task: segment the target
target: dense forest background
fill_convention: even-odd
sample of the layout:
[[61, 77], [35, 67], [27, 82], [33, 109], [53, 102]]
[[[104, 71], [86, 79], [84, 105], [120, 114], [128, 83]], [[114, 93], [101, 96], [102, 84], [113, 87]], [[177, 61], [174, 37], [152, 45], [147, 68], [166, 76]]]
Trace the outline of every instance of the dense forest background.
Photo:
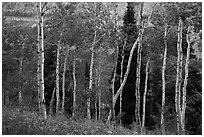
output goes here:
[[[165, 129], [165, 134], [180, 134], [178, 130], [178, 114], [176, 109], [178, 102], [175, 100], [177, 91], [175, 87], [177, 83], [177, 70], [179, 61], [182, 62], [180, 66], [180, 87], [185, 87], [185, 82], [186, 70], [188, 70], [186, 93], [181, 88], [179, 93], [182, 107], [182, 98], [186, 97], [186, 109], [183, 111], [185, 116], [184, 122], [185, 128], [184, 134], [202, 134], [202, 17], [202, 3], [196, 2], [163, 3], [109, 2], [110, 3], [100, 2], [91, 3], [83, 2], [64, 2], [60, 3], [48, 2], [42, 2], [38, 8], [38, 3], [20, 2], [2, 2], [2, 94], [3, 116], [3, 134], [12, 134], [8, 123], [11, 122], [6, 116], [13, 115], [17, 108], [22, 112], [36, 112], [43, 113], [42, 103], [45, 107], [46, 116], [55, 117], [59, 115], [68, 118], [94, 120], [98, 122], [120, 126], [137, 134], [142, 133], [150, 134], [153, 133], [160, 134], [163, 122]], [[40, 57], [44, 58], [44, 71], [38, 69]], [[43, 75], [42, 84], [39, 85], [39, 72], [41, 71]], [[38, 50], [39, 44], [43, 47], [44, 51]], [[178, 52], [183, 57], [178, 61]], [[44, 102], [40, 102], [42, 96], [41, 92], [44, 97]], [[42, 92], [39, 88], [43, 85], [44, 89]], [[180, 51], [178, 50], [179, 42], [181, 47]], [[164, 118], [161, 123], [161, 113]], [[161, 100], [164, 95], [165, 103]], [[186, 62], [190, 64], [185, 68]], [[164, 56], [166, 65], [164, 65]], [[136, 47], [133, 51], [134, 44]], [[189, 60], [187, 60], [189, 52]], [[100, 134], [107, 134], [104, 132]]]

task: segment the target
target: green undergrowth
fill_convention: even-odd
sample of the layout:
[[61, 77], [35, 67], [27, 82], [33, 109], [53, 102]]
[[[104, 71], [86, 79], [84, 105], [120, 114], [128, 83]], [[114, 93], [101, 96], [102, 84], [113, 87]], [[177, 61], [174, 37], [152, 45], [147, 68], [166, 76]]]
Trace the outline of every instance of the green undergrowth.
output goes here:
[[5, 135], [126, 135], [135, 134], [134, 131], [127, 129], [123, 127], [110, 124], [106, 124], [100, 121], [96, 121], [84, 119], [80, 119], [66, 118], [67, 117], [61, 115], [57, 116], [49, 117], [46, 120], [42, 119], [42, 118], [38, 112], [35, 112], [26, 110], [22, 110], [18, 108], [3, 108], [2, 113], [2, 134]]

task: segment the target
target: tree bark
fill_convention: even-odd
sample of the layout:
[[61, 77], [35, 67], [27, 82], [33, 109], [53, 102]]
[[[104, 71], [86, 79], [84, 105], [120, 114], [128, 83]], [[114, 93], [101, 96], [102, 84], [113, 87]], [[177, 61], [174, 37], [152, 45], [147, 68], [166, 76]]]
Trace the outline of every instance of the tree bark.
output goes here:
[[[89, 84], [89, 93], [91, 91], [93, 82], [93, 71], [94, 57], [94, 46], [96, 42], [96, 29], [94, 33], [94, 38], [93, 43], [91, 49], [92, 52], [91, 57], [90, 70], [90, 74], [89, 77], [90, 75]], [[90, 104], [91, 103], [90, 100], [90, 96], [88, 96], [87, 103], [87, 118], [90, 119], [91, 119]]]
[[188, 74], [189, 68], [188, 70], [189, 66], [190, 52], [190, 44], [191, 46], [190, 38], [189, 33], [190, 35], [190, 26], [188, 26], [188, 28], [186, 38], [188, 46], [187, 47], [187, 54], [185, 66], [185, 75], [183, 87], [182, 92], [183, 90], [183, 98], [182, 107], [181, 120], [181, 124], [182, 134], [185, 134], [185, 119], [186, 103], [186, 95], [187, 91], [186, 89], [188, 82]]
[[38, 51], [40, 51], [39, 64], [38, 62], [39, 67], [38, 70], [39, 74], [38, 72], [38, 77], [39, 83], [38, 81], [39, 87], [39, 104], [42, 115], [44, 119], [47, 119], [46, 108], [45, 100], [44, 95], [44, 46], [43, 42], [44, 42], [43, 36], [44, 38], [43, 29], [43, 14], [41, 4], [41, 2], [39, 2], [37, 3], [38, 11], [38, 47], [39, 45]]
[[[58, 45], [57, 48], [57, 57], [56, 72], [56, 112], [58, 115], [59, 111], [59, 103], [60, 99], [59, 94], [59, 63], [60, 49], [60, 45]], [[61, 43], [59, 42], [58, 42], [59, 44]]]
[[59, 38], [57, 46], [57, 57], [56, 72], [56, 113], [58, 114], [60, 110], [59, 107], [60, 107], [59, 104], [60, 106], [60, 102], [59, 87], [59, 68], [60, 64], [59, 60], [60, 56], [61, 43], [63, 34], [63, 30], [65, 25], [64, 20], [63, 22]]
[[[122, 91], [127, 80], [128, 75], [130, 70], [131, 63], [133, 54], [139, 39], [138, 37], [137, 39], [133, 45], [132, 50], [131, 48], [130, 55], [128, 61], [127, 69], [125, 74], [124, 75], [123, 81], [121, 85], [120, 86], [120, 87], [116, 93], [114, 97], [113, 103], [113, 107], [114, 107], [117, 99], [119, 95], [119, 93], [120, 95]], [[108, 120], [111, 119], [112, 113], [111, 115], [111, 111], [110, 109], [109, 114], [107, 121], [110, 121]], [[109, 122], [105, 122], [107, 123]]]
[[[73, 89], [73, 112], [72, 115], [74, 117], [76, 112], [76, 72], [75, 71], [76, 71], [76, 59], [74, 54], [74, 59], [73, 59], [73, 84], [74, 84], [74, 89]], [[74, 53], [75, 54], [75, 53]]]
[[117, 44], [116, 57], [115, 65], [114, 69], [114, 73], [112, 81], [112, 106], [111, 104], [112, 108], [113, 121], [115, 121], [115, 112], [113, 103], [114, 101], [114, 96], [115, 92], [114, 94], [115, 90], [115, 81], [117, 69], [118, 62], [117, 64], [118, 60], [118, 56], [119, 48]]
[[140, 79], [141, 63], [141, 59], [142, 43], [142, 38], [144, 30], [144, 25], [142, 17], [143, 9], [143, 4], [145, 3], [141, 3], [141, 7], [139, 17], [140, 15], [140, 24], [139, 35], [139, 39], [137, 53], [137, 61], [136, 76], [135, 91], [136, 102], [135, 105], [135, 113], [136, 125], [138, 125], [140, 129], [140, 131], [142, 131], [141, 126], [140, 110]]
[[177, 61], [177, 71], [176, 78], [175, 93], [175, 105], [176, 111], [177, 127], [177, 134], [180, 134], [181, 128], [180, 122], [181, 120], [181, 113], [180, 100], [180, 96], [181, 80], [181, 70], [182, 65], [181, 61], [182, 57], [181, 58], [182, 50], [181, 52], [182, 46], [181, 48], [182, 44], [182, 33], [183, 23], [181, 18], [179, 18], [178, 34], [177, 49], [178, 54]]
[[166, 90], [165, 92], [166, 87], [164, 86], [166, 86], [165, 75], [166, 65], [167, 49], [167, 23], [165, 23], [165, 27], [164, 38], [164, 44], [165, 46], [163, 58], [162, 74], [162, 100], [161, 115], [161, 131], [164, 136], [166, 134], [165, 131], [164, 119], [165, 107], [165, 94]]
[[146, 70], [145, 85], [145, 90], [143, 96], [143, 109], [142, 124], [142, 132], [145, 133], [145, 119], [146, 111], [145, 113], [146, 105], [146, 97], [148, 84], [148, 80], [149, 70], [149, 66], [150, 58], [148, 58], [146, 65]]
[[65, 99], [65, 87], [66, 77], [65, 79], [66, 75], [65, 77], [66, 72], [66, 68], [67, 60], [69, 52], [69, 46], [68, 44], [66, 54], [64, 62], [64, 69], [63, 73], [62, 86], [62, 113], [64, 113], [64, 109]]

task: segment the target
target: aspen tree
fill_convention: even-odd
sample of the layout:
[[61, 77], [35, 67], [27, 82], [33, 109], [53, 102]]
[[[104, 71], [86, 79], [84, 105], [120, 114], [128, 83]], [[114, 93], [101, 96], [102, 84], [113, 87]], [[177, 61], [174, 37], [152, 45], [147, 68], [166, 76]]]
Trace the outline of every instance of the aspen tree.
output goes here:
[[165, 45], [163, 58], [162, 73], [162, 100], [161, 115], [161, 130], [163, 135], [165, 134], [165, 130], [164, 119], [164, 115], [165, 111], [164, 113], [165, 107], [165, 94], [166, 90], [165, 92], [166, 86], [165, 75], [166, 65], [167, 49], [167, 23], [165, 23], [165, 27], [164, 38], [164, 47]]
[[181, 90], [180, 92], [181, 84], [181, 60], [182, 56], [181, 58], [182, 50], [181, 52], [182, 46], [181, 48], [182, 44], [182, 34], [183, 22], [181, 18], [179, 18], [178, 33], [177, 31], [178, 35], [177, 48], [178, 55], [177, 60], [177, 69], [176, 78], [175, 93], [175, 104], [176, 112], [177, 128], [177, 134], [180, 134], [181, 127], [180, 123], [181, 119], [181, 113], [180, 98], [180, 94]]
[[38, 2], [37, 5], [38, 13], [37, 11], [38, 17], [38, 50], [39, 54], [38, 71], [38, 85], [39, 83], [38, 91], [38, 95], [40, 110], [44, 119], [47, 119], [46, 108], [45, 100], [44, 95], [44, 46], [43, 42], [44, 42], [43, 36], [44, 38], [43, 27], [43, 14], [45, 14], [41, 11], [43, 10], [41, 4], [41, 2]]
[[[23, 55], [21, 55], [20, 60], [20, 67], [19, 70], [21, 79], [22, 78], [23, 72], [23, 62], [24, 58]], [[19, 94], [19, 105], [22, 105], [22, 100], [23, 102], [22, 95], [22, 90], [23, 86], [22, 79], [21, 80]], [[21, 52], [24, 53], [24, 51], [23, 51], [25, 46], [25, 42], [24, 41], [21, 48]]]
[[[137, 39], [133, 45], [133, 46], [130, 52], [130, 56], [129, 56], [127, 68], [125, 73], [124, 76], [122, 84], [121, 83], [120, 87], [116, 93], [114, 97], [113, 104], [113, 108], [115, 106], [116, 102], [116, 101], [118, 97], [121, 93], [124, 87], [127, 80], [128, 75], [130, 70], [131, 62], [133, 54], [139, 40], [139, 38], [137, 38]], [[111, 109], [109, 112], [109, 115], [106, 122], [107, 124], [110, 120], [112, 115], [111, 114]]]
[[115, 86], [115, 81], [117, 68], [118, 56], [119, 48], [117, 45], [116, 54], [116, 63], [114, 69], [114, 73], [112, 81], [112, 106], [111, 104], [112, 108], [112, 112], [113, 118], [115, 121], [115, 113], [113, 104], [114, 100], [114, 96]]
[[76, 111], [76, 58], [74, 54], [73, 61], [73, 75], [72, 73], [73, 77], [73, 83], [74, 87], [73, 92], [73, 110], [72, 115], [74, 118]]
[[59, 67], [60, 63], [59, 60], [60, 56], [61, 42], [63, 34], [63, 29], [65, 24], [63, 20], [62, 30], [61, 30], [57, 46], [57, 56], [56, 71], [56, 113], [59, 113], [59, 105], [60, 101], [59, 90]]
[[146, 71], [145, 82], [145, 90], [143, 96], [143, 108], [142, 123], [142, 131], [144, 134], [145, 130], [144, 128], [145, 124], [145, 118], [146, 112], [145, 114], [146, 110], [145, 112], [146, 106], [146, 98], [147, 90], [148, 82], [149, 68], [150, 58], [149, 56], [146, 64], [146, 69], [145, 73]]
[[135, 105], [135, 113], [136, 125], [138, 125], [140, 129], [141, 132], [141, 125], [140, 110], [140, 79], [141, 63], [141, 59], [142, 43], [142, 38], [144, 30], [144, 25], [142, 16], [143, 10], [143, 4], [145, 3], [141, 3], [141, 7], [139, 15], [140, 22], [139, 35], [139, 39], [137, 53], [137, 61], [136, 76], [135, 91], [136, 102]]
[[67, 60], [69, 52], [69, 46], [68, 44], [66, 54], [64, 62], [64, 68], [63, 73], [62, 86], [62, 113], [64, 113], [64, 109], [65, 97], [65, 86], [66, 78], [65, 80], [66, 68]]
[[57, 45], [57, 57], [56, 72], [56, 113], [59, 113], [59, 99], [60, 101], [59, 92], [59, 61], [60, 51], [60, 47], [59, 46], [61, 45]]
[[188, 44], [187, 49], [187, 53], [185, 67], [185, 75], [183, 87], [182, 91], [183, 93], [182, 107], [181, 120], [181, 124], [182, 134], [185, 134], [185, 119], [186, 103], [186, 95], [187, 91], [186, 89], [188, 82], [188, 74], [189, 68], [188, 70], [189, 66], [190, 52], [190, 44], [191, 46], [190, 38], [189, 34], [190, 36], [190, 28], [192, 27], [188, 26], [186, 37], [187, 43]]
[[[92, 89], [93, 79], [93, 71], [94, 57], [94, 46], [96, 43], [96, 30], [95, 28], [94, 35], [94, 39], [91, 49], [92, 53], [91, 54], [91, 59], [90, 68], [89, 83], [89, 91], [90, 93]], [[90, 119], [91, 119], [90, 104], [91, 103], [90, 100], [90, 95], [87, 100], [87, 118]]]
[[[113, 120], [115, 120], [115, 111], [113, 103], [114, 99], [114, 96], [115, 92], [114, 94], [115, 90], [115, 82], [116, 74], [117, 70], [118, 60], [119, 46], [115, 40], [115, 42], [117, 47], [116, 48], [116, 57], [114, 69], [112, 81], [111, 83], [112, 87], [112, 106], [111, 104], [112, 108], [111, 107], [112, 110]], [[117, 22], [117, 13], [116, 15], [117, 3], [115, 6], [115, 16], [114, 21], [115, 19], [114, 25], [114, 29], [116, 37], [117, 39], [117, 24], [116, 26]]]

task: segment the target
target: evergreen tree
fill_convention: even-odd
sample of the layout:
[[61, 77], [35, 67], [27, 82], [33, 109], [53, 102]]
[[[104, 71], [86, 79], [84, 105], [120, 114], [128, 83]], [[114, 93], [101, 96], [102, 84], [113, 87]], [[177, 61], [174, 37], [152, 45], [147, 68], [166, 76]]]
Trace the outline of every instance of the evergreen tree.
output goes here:
[[135, 4], [132, 2], [128, 2], [127, 5], [127, 11], [125, 13], [123, 20], [124, 21], [123, 24], [123, 30], [126, 35], [127, 33], [127, 43], [133, 43], [138, 36], [138, 30], [136, 24], [135, 13], [134, 9], [135, 5], [134, 7]]

